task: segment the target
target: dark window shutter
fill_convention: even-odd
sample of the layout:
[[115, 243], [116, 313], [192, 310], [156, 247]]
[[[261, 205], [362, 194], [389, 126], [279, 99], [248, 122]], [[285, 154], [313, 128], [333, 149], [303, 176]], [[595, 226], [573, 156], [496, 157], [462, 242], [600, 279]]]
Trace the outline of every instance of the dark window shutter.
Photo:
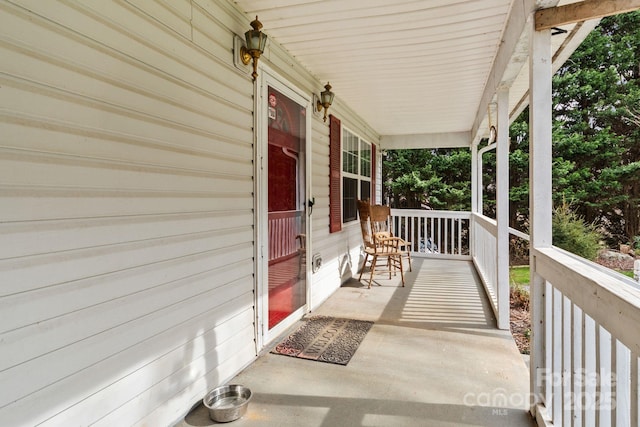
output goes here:
[[376, 185], [375, 187], [376, 179], [376, 146], [373, 144], [371, 144], [371, 204], [376, 204]]
[[340, 120], [330, 114], [330, 176], [330, 191], [329, 195], [330, 211], [330, 233], [341, 231], [341, 168], [340, 162], [341, 152], [341, 135]]

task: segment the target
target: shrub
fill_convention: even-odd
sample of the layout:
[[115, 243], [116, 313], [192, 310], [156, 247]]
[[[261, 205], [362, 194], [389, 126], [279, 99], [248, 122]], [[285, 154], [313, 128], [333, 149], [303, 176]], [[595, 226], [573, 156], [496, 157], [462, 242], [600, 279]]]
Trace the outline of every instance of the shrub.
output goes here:
[[511, 286], [510, 289], [510, 302], [511, 308], [516, 309], [521, 309], [526, 311], [529, 310], [529, 293], [520, 286]]
[[601, 234], [597, 231], [595, 224], [587, 224], [582, 218], [572, 211], [569, 204], [563, 201], [562, 205], [554, 209], [552, 222], [553, 226], [552, 236], [554, 245], [584, 258], [591, 260], [596, 258], [600, 246], [599, 242], [602, 238]]

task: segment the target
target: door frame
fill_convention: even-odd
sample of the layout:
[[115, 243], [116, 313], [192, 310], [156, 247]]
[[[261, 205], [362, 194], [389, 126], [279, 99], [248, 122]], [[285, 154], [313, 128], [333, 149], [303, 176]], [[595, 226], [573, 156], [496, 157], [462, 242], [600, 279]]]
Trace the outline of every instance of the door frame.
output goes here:
[[311, 253], [311, 218], [307, 202], [311, 197], [311, 139], [313, 113], [312, 108], [312, 96], [294, 85], [267, 66], [262, 64], [255, 88], [254, 105], [255, 110], [254, 125], [256, 142], [254, 147], [255, 169], [255, 217], [256, 229], [255, 233], [256, 249], [255, 263], [256, 279], [255, 285], [256, 293], [255, 301], [256, 307], [256, 338], [258, 352], [289, 328], [307, 312], [311, 306], [311, 267], [308, 256], [305, 265], [305, 288], [306, 303], [287, 318], [270, 330], [268, 324], [268, 211], [267, 207], [268, 189], [268, 116], [267, 112], [268, 94], [268, 88], [272, 87], [306, 109], [306, 137], [304, 142], [305, 196], [306, 200], [302, 201], [305, 207], [306, 254]]

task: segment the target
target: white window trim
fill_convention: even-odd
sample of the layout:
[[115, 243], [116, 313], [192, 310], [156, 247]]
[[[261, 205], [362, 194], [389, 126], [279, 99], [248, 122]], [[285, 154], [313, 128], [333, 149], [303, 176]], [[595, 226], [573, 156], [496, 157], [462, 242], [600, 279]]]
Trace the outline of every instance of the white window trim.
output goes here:
[[[373, 144], [362, 137], [358, 133], [343, 125], [341, 125], [340, 146], [340, 174], [341, 183], [340, 187], [341, 191], [341, 220], [343, 225], [349, 224], [357, 221], [357, 216], [355, 219], [344, 222], [344, 177], [355, 179], [359, 182], [357, 186], [358, 199], [361, 199], [361, 181], [368, 181], [370, 185], [370, 192], [376, 191], [373, 187], [373, 178], [376, 171], [373, 170]], [[358, 173], [356, 174], [344, 171], [344, 163], [345, 143], [344, 145], [345, 130], [358, 139], [358, 150], [357, 163]], [[370, 176], [367, 177], [360, 174], [361, 164], [360, 152], [362, 143], [368, 145], [371, 154], [369, 159], [370, 169]]]

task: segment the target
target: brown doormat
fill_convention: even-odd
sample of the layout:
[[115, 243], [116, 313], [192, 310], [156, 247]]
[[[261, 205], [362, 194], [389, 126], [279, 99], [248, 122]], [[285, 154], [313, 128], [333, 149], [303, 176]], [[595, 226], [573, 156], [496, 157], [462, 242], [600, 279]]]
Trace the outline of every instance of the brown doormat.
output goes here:
[[373, 322], [324, 316], [315, 316], [302, 320], [306, 323], [273, 349], [271, 353], [312, 360], [343, 365], [347, 364], [373, 324]]

